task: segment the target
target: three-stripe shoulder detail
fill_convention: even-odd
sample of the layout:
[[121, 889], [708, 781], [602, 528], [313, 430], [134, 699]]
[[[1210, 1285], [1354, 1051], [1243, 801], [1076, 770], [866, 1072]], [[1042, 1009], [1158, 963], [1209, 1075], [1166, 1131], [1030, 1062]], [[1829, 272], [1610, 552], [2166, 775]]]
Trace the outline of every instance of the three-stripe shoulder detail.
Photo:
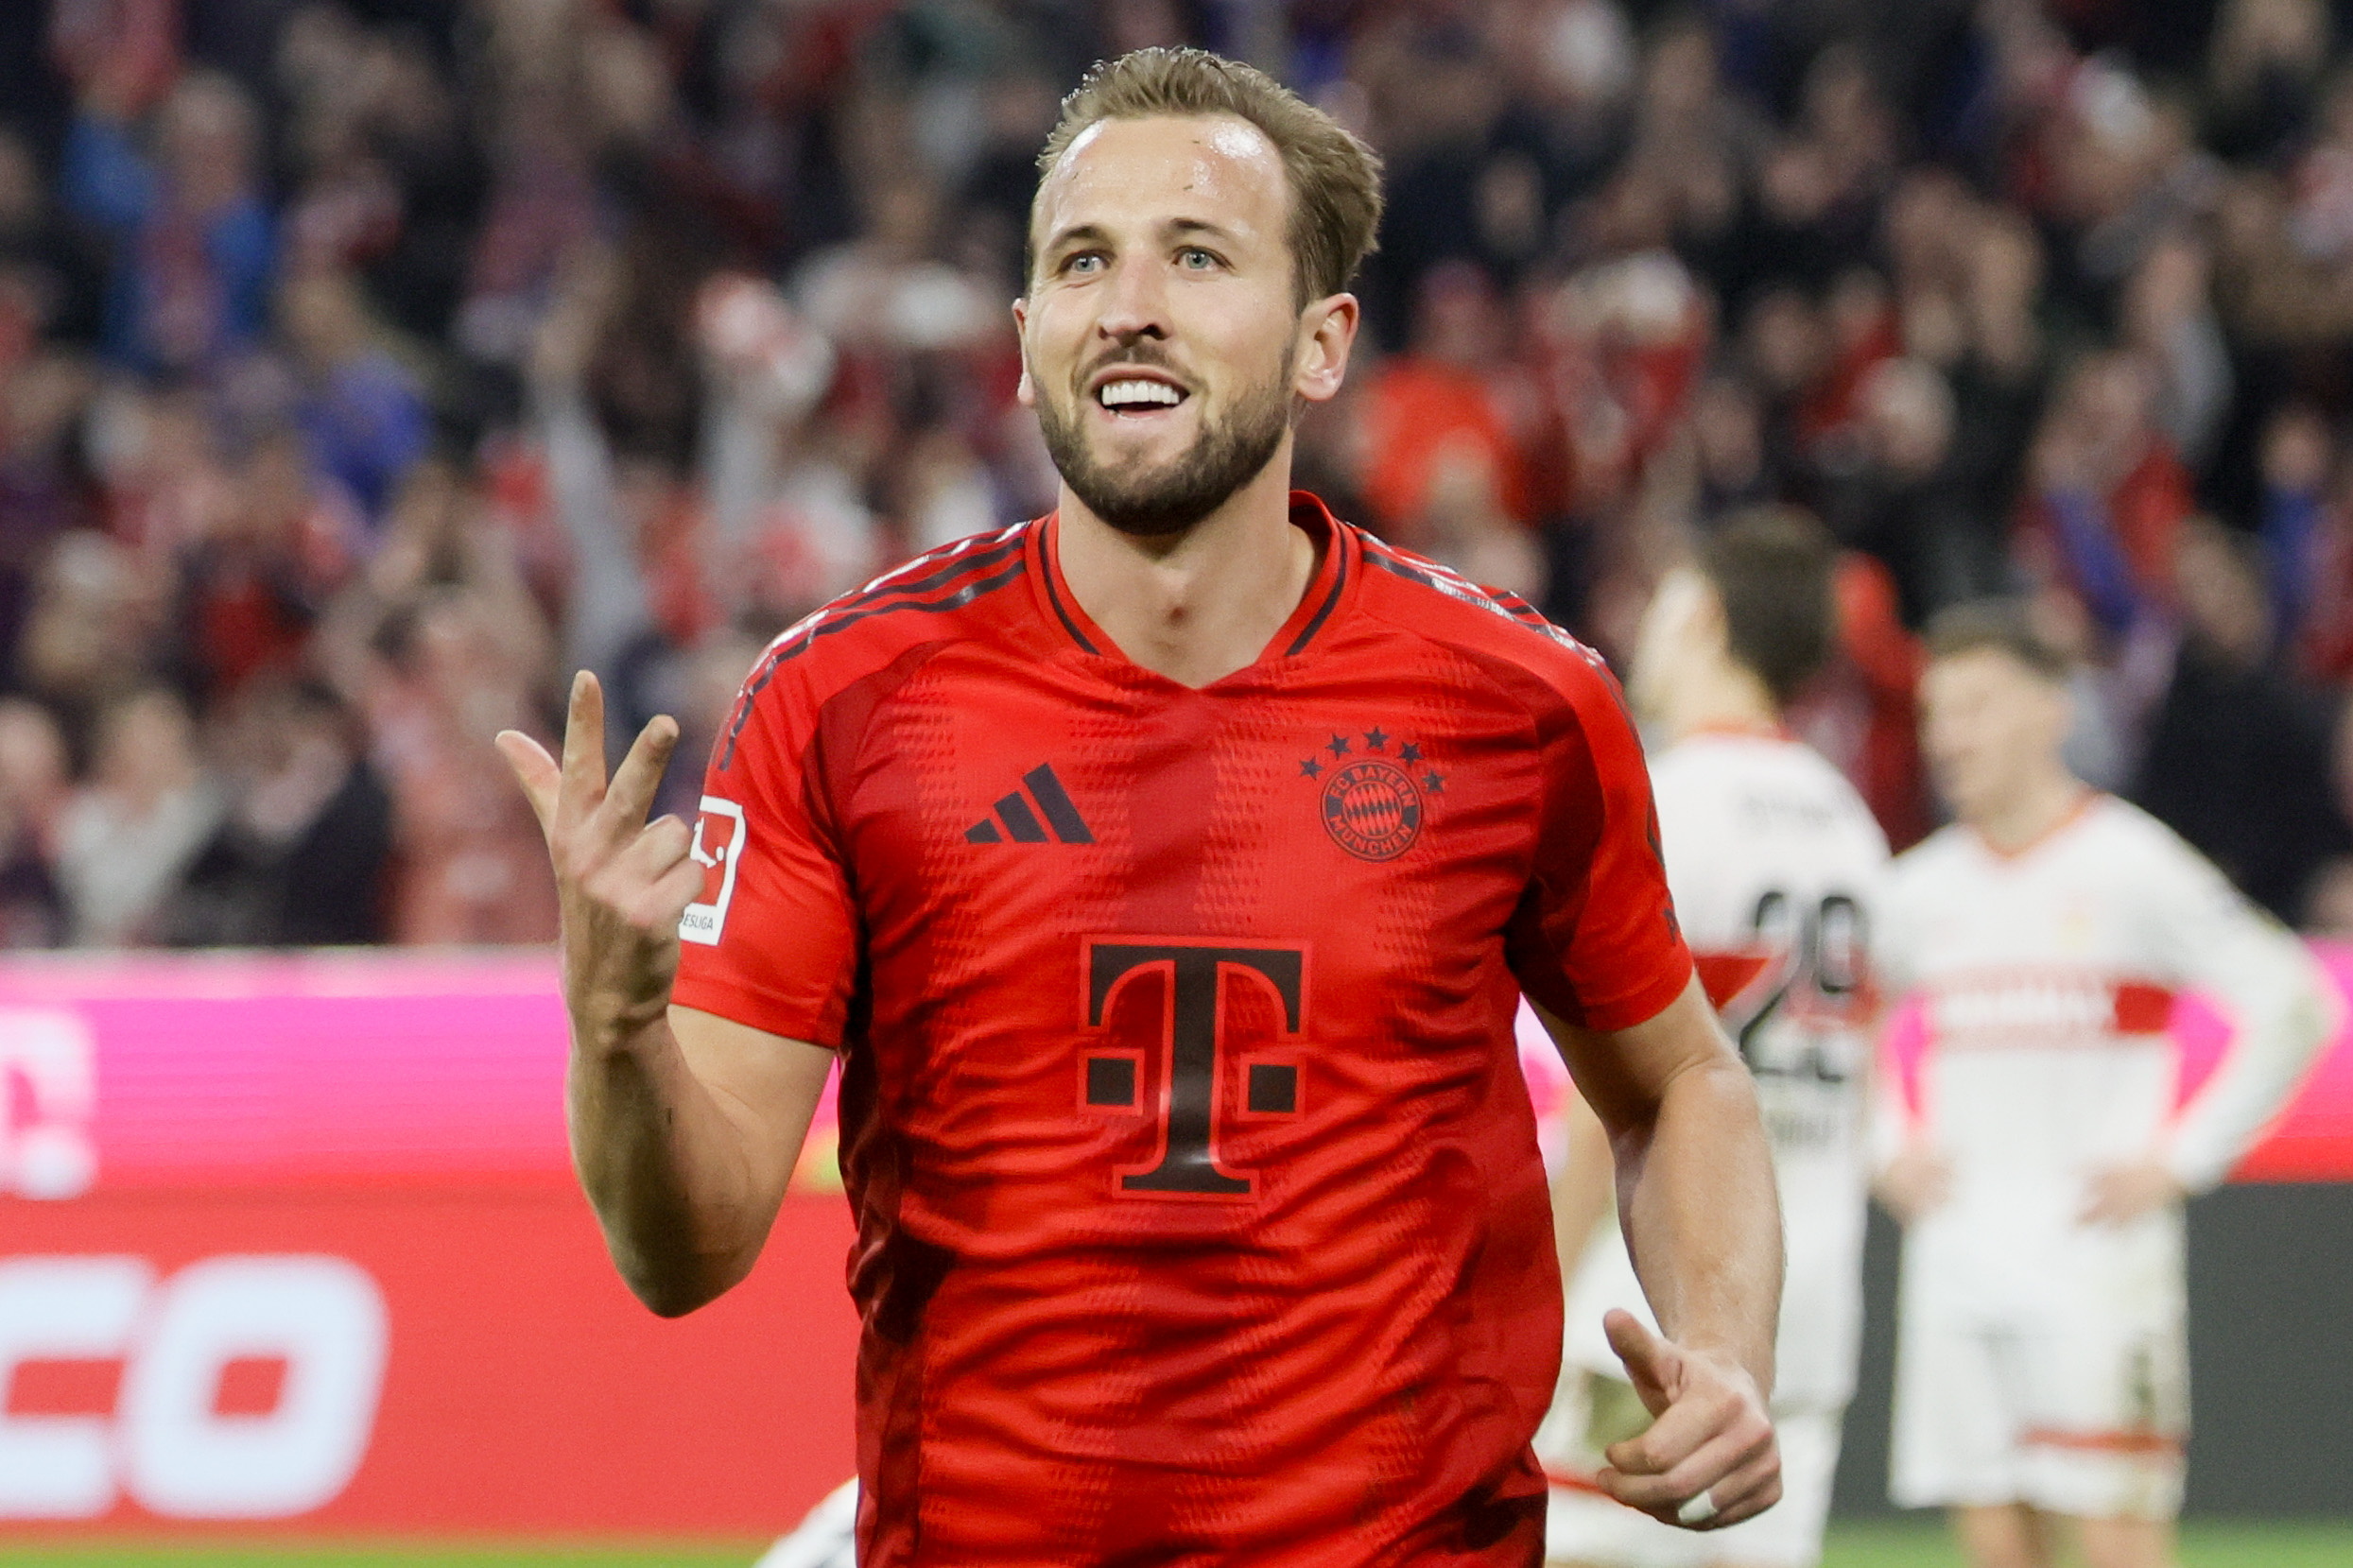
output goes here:
[[1583, 644], [1556, 626], [1517, 594], [1485, 589], [1435, 561], [1395, 549], [1369, 534], [1362, 535], [1365, 560], [1369, 565], [1462, 603], [1481, 610], [1541, 635], [1564, 647], [1586, 653]]
[[718, 763], [719, 771], [727, 770], [755, 701], [782, 665], [811, 650], [819, 638], [838, 633], [874, 617], [899, 612], [938, 613], [959, 610], [1022, 577], [1028, 569], [1026, 531], [1036, 525], [1025, 522], [992, 534], [978, 535], [925, 555], [874, 580], [861, 590], [821, 608], [774, 639], [736, 699]]

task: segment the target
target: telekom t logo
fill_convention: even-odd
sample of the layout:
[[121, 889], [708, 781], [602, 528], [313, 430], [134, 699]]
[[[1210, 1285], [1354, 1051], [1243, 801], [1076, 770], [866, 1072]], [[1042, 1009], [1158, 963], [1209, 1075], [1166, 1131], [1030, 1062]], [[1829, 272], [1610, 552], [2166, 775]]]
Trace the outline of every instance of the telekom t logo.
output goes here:
[[[1157, 1163], [1118, 1176], [1120, 1191], [1238, 1198], [1255, 1191], [1252, 1177], [1225, 1168], [1218, 1154], [1220, 1089], [1227, 1072], [1244, 1070], [1243, 1111], [1253, 1115], [1289, 1115], [1299, 1109], [1299, 1069], [1293, 1062], [1268, 1060], [1232, 1061], [1223, 1038], [1230, 985], [1264, 985], [1280, 1003], [1285, 1036], [1299, 1035], [1304, 1003], [1305, 953], [1300, 949], [1156, 940], [1091, 939], [1086, 943], [1087, 1025], [1101, 1027], [1114, 994], [1136, 975], [1157, 972], [1168, 986], [1156, 1094], [1147, 1094], [1140, 1109], [1158, 1111], [1161, 1136]], [[1090, 1052], [1085, 1059], [1085, 1104], [1114, 1110], [1137, 1109], [1141, 1061], [1135, 1053]]]

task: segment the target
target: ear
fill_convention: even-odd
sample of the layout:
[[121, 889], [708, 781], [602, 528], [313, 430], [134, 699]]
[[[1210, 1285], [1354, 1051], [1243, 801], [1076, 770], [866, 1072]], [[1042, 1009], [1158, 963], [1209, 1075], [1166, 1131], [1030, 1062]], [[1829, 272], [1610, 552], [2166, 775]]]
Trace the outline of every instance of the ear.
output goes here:
[[1300, 323], [1304, 341], [1296, 356], [1292, 388], [1295, 395], [1308, 402], [1325, 402], [1336, 396], [1343, 383], [1352, 347], [1360, 320], [1360, 307], [1356, 296], [1341, 292], [1310, 304], [1302, 314]]
[[1021, 370], [1016, 389], [1016, 401], [1024, 407], [1034, 407], [1036, 399], [1029, 370], [1026, 337], [1027, 305], [1026, 298], [1015, 298], [1011, 306], [1018, 336], [1021, 340]]

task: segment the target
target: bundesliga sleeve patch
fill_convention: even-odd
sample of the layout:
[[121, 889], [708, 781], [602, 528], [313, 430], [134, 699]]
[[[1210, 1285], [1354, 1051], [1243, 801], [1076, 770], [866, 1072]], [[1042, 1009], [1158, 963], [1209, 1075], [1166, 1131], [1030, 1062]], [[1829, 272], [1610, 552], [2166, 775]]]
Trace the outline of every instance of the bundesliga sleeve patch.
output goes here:
[[719, 943], [735, 887], [745, 833], [744, 811], [738, 802], [703, 795], [689, 853], [705, 873], [701, 897], [686, 908], [680, 922], [680, 939], [715, 946]]

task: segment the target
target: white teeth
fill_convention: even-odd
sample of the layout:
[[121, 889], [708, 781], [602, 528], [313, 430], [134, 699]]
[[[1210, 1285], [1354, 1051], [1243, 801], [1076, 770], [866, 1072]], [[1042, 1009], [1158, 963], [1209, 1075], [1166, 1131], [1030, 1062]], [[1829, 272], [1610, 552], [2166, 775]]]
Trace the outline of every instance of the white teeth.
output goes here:
[[1106, 408], [1146, 404], [1173, 406], [1181, 401], [1183, 394], [1175, 388], [1161, 382], [1138, 379], [1111, 382], [1098, 390], [1098, 399]]

